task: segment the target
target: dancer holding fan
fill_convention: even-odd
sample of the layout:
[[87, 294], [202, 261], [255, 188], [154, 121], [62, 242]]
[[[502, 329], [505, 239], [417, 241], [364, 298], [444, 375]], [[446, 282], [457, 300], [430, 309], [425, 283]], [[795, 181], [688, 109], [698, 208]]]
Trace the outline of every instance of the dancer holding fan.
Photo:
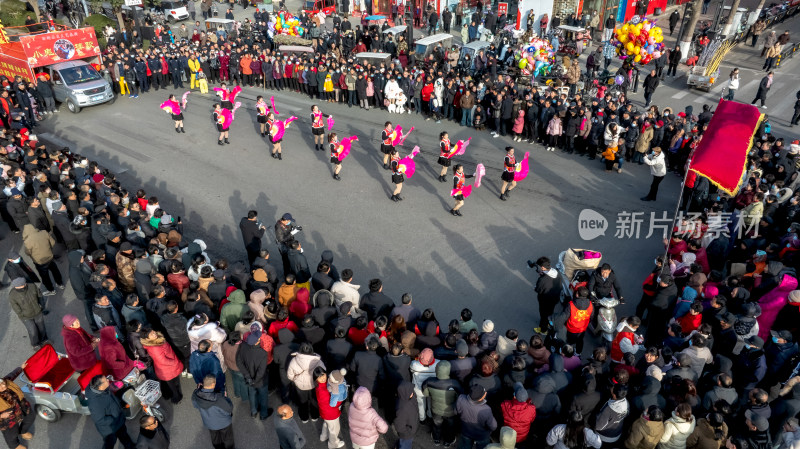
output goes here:
[[317, 105], [311, 105], [311, 111], [312, 133], [314, 137], [316, 151], [324, 151], [325, 125], [322, 117], [332, 117], [329, 115], [321, 112]]
[[257, 117], [257, 121], [260, 126], [260, 133], [261, 137], [265, 137], [267, 129], [267, 115], [269, 112], [268, 106], [263, 97], [263, 96], [258, 95], [256, 105]]
[[389, 121], [385, 122], [385, 127], [382, 131], [381, 136], [381, 151], [384, 155], [383, 160], [383, 167], [386, 171], [390, 168], [389, 164], [389, 160], [390, 156], [394, 151], [394, 147], [393, 143], [394, 139], [394, 133], [392, 123]]
[[516, 162], [514, 155], [514, 147], [506, 147], [507, 154], [504, 160], [504, 169], [501, 178], [503, 182], [501, 189], [500, 199], [504, 201], [509, 197], [509, 192], [516, 187], [517, 182], [523, 180], [527, 177], [529, 170], [529, 152], [526, 152], [521, 162]]
[[281, 147], [281, 143], [286, 129], [292, 121], [296, 120], [298, 117], [292, 116], [284, 121], [276, 120], [272, 111], [268, 115], [268, 120], [270, 140], [273, 144], [272, 157], [282, 161]]
[[509, 196], [510, 190], [513, 190], [516, 186], [516, 182], [514, 179], [514, 175], [516, 168], [516, 161], [514, 155], [514, 148], [509, 146], [510, 147], [506, 147], [506, 155], [504, 159], [504, 169], [501, 178], [503, 182], [501, 189], [500, 200], [506, 201]]
[[229, 144], [229, 135], [228, 131], [229, 127], [229, 122], [227, 127], [223, 125], [225, 125], [226, 120], [224, 111], [228, 111], [228, 109], [223, 109], [219, 103], [214, 103], [214, 110], [213, 114], [217, 129], [219, 133], [218, 141], [218, 145], [223, 145], [223, 138], [225, 144]]
[[333, 180], [341, 180], [339, 173], [341, 170], [341, 163], [349, 154], [352, 142], [358, 140], [357, 136], [345, 138], [340, 144], [336, 133], [330, 133], [328, 139], [330, 144], [331, 162], [334, 166]]
[[474, 187], [478, 188], [480, 185], [481, 179], [485, 172], [485, 168], [482, 163], [477, 165], [475, 173], [472, 175], [465, 175], [463, 167], [460, 163], [454, 166], [454, 176], [453, 180], [454, 184], [451, 194], [455, 200], [455, 205], [450, 211], [451, 214], [455, 216], [462, 216], [459, 210], [464, 204], [464, 201], [471, 193], [473, 185], [467, 186], [464, 185], [465, 179], [475, 177]]
[[392, 175], [392, 181], [396, 186], [391, 199], [396, 202], [404, 200], [400, 195], [406, 175], [410, 179], [413, 175], [415, 171], [415, 163], [413, 159], [420, 151], [417, 145], [412, 151], [410, 155], [401, 159], [399, 153], [394, 146], [390, 155], [390, 160]]
[[226, 84], [222, 83], [220, 87], [215, 87], [214, 90], [220, 98], [221, 107], [224, 109], [232, 110], [234, 106], [236, 97], [241, 91], [241, 86], [236, 86], [230, 91], [228, 91]]
[[181, 109], [186, 107], [187, 101], [187, 96], [190, 92], [187, 92], [183, 95], [181, 104], [178, 103], [174, 94], [170, 94], [168, 100], [161, 104], [160, 108], [170, 114], [175, 125], [175, 129], [176, 133], [185, 133], [183, 126], [183, 121], [184, 117]]
[[276, 109], [274, 99], [274, 97], [271, 97], [272, 110], [270, 111], [268, 105], [262, 96], [258, 96], [256, 105], [257, 115], [257, 121], [260, 125], [260, 132], [262, 137], [265, 137], [269, 131], [269, 127], [272, 124], [268, 124], [267, 116], [272, 112], [275, 115], [279, 115], [279, 113]]
[[471, 139], [471, 137], [465, 141], [458, 141], [455, 146], [451, 146], [448, 133], [443, 131], [440, 135], [440, 155], [437, 163], [442, 166], [442, 170], [440, 173], [439, 182], [446, 182], [446, 176], [448, 168], [451, 164], [451, 161], [454, 156], [464, 154], [465, 150]]

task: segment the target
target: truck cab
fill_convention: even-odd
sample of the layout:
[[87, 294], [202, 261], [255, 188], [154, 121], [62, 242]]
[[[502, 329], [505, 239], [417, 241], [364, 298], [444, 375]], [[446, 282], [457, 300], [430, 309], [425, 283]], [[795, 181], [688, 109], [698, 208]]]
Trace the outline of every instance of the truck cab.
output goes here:
[[327, 16], [335, 14], [336, 10], [336, 0], [304, 0], [302, 10], [308, 14], [317, 14], [323, 12]]
[[56, 101], [66, 104], [68, 109], [74, 113], [78, 113], [84, 107], [103, 103], [114, 100], [114, 95], [112, 87], [92, 65], [80, 60], [74, 60], [55, 64], [41, 68], [49, 75], [52, 82]]

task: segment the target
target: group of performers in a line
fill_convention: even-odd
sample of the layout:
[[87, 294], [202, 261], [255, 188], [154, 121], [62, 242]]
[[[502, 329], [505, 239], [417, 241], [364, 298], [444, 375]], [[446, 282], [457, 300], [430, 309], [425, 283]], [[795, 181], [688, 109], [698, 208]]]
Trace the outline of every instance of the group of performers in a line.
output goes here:
[[[404, 133], [401, 126], [394, 127], [388, 120], [381, 133], [380, 149], [383, 154], [383, 169], [391, 171], [391, 179], [395, 187], [390, 199], [396, 202], [402, 201], [401, 191], [406, 178], [411, 178], [415, 172], [414, 158], [420, 151], [416, 146], [408, 156], [401, 158], [397, 147], [403, 144], [413, 128]], [[352, 142], [358, 140], [357, 135], [340, 139], [336, 133], [331, 131], [335, 122], [331, 115], [323, 113], [317, 105], [312, 105], [310, 114], [312, 135], [314, 136], [315, 151], [324, 151], [325, 128], [327, 119], [330, 161], [333, 166], [332, 178], [339, 181], [343, 160], [349, 155]], [[272, 145], [271, 156], [282, 161], [281, 144], [286, 129], [297, 117], [292, 116], [285, 120], [276, 120], [278, 114], [273, 97], [269, 106], [262, 96], [258, 96], [255, 106], [261, 137], [268, 137]], [[219, 133], [218, 145], [229, 144], [229, 128], [233, 121], [235, 112], [241, 105], [235, 98], [242, 89], [238, 86], [229, 91], [224, 83], [214, 89], [221, 100], [214, 104], [213, 118]], [[485, 171], [483, 164], [478, 164], [473, 174], [465, 174], [463, 165], [456, 163], [453, 167], [453, 187], [450, 194], [456, 202], [449, 212], [455, 216], [462, 216], [460, 211], [473, 186], [477, 188]], [[506, 154], [504, 159], [500, 199], [505, 201], [516, 186], [516, 182], [526, 177], [528, 172], [528, 152], [520, 163], [516, 161], [513, 147], [506, 147]], [[446, 131], [440, 134], [440, 154], [437, 163], [442, 167], [438, 180], [447, 183], [447, 173], [454, 157], [464, 154], [471, 138], [452, 144]], [[176, 133], [185, 133], [183, 126], [183, 111], [187, 107], [187, 91], [179, 104], [173, 94], [160, 107], [170, 114], [175, 124]], [[475, 178], [473, 185], [465, 185], [465, 179]]]

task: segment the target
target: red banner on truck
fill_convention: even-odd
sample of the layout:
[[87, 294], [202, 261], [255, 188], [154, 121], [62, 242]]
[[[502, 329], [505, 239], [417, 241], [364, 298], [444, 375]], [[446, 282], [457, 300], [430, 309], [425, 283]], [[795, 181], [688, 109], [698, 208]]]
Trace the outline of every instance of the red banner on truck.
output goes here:
[[38, 67], [71, 60], [95, 57], [100, 55], [100, 48], [96, 39], [94, 28], [89, 27], [85, 28], [21, 36], [20, 43], [27, 59], [29, 67]]

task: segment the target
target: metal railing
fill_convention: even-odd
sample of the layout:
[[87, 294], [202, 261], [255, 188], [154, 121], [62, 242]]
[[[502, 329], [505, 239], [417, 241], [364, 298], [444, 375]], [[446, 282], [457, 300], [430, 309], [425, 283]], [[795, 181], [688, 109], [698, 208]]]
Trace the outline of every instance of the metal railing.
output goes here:
[[784, 59], [788, 59], [794, 57], [796, 53], [800, 50], [800, 42], [796, 43], [791, 43], [786, 45], [781, 52], [776, 58], [775, 62], [774, 67], [779, 67]]

